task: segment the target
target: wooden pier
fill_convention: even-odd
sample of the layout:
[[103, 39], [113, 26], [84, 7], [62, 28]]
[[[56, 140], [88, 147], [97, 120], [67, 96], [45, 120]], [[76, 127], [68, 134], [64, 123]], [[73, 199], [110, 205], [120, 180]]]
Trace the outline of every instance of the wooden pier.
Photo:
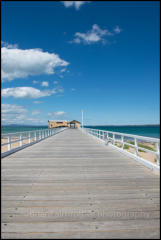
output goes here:
[[115, 238], [119, 239], [124, 238], [129, 239], [133, 238], [150, 239], [159, 239], [159, 176], [138, 162], [109, 146], [106, 146], [89, 136], [79, 130], [73, 129], [68, 129], [42, 141], [10, 155], [2, 159], [2, 238], [33, 239], [41, 239], [54, 238], [63, 239], [82, 238], [86, 239], [95, 238]]

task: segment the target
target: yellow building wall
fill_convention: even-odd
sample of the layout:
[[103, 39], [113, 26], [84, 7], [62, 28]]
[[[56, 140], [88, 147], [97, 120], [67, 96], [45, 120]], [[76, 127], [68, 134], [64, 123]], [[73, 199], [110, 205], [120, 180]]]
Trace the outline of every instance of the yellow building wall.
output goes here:
[[75, 123], [75, 127], [77, 128], [80, 127], [81, 124], [79, 123]]
[[59, 122], [61, 123], [53, 121], [49, 121], [48, 126], [49, 128], [62, 127], [68, 126], [68, 122]]
[[[67, 121], [63, 122], [49, 121], [48, 123], [48, 127], [51, 128], [62, 127], [66, 127], [70, 128], [70, 122], [65, 122]], [[79, 126], [82, 124], [78, 123], [75, 123], [75, 128], [81, 127]]]

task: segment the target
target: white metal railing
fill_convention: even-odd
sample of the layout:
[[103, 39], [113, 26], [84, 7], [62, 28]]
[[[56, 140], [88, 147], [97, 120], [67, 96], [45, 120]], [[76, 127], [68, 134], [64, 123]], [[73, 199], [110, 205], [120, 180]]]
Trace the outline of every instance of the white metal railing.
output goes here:
[[[39, 130], [29, 131], [20, 132], [3, 134], [1, 136], [1, 157], [4, 157], [10, 154], [23, 148], [31, 145], [45, 139], [58, 133], [66, 129], [66, 127], [62, 127], [60, 128], [56, 128]], [[16, 143], [17, 143], [16, 146], [14, 146], [12, 145]], [[6, 149], [3, 149], [4, 148]]]
[[[139, 156], [139, 150], [153, 154], [156, 156], [156, 161], [158, 166], [160, 166], [160, 139], [156, 138], [152, 138], [135, 135], [130, 134], [126, 134], [118, 132], [106, 131], [97, 129], [85, 128], [80, 128], [82, 131], [92, 135], [100, 139], [106, 143], [106, 145], [109, 143], [118, 149], [126, 152], [128, 152], [124, 149], [126, 145], [131, 147], [135, 149], [135, 153], [131, 153], [130, 151], [130, 154], [132, 154], [136, 157], [134, 158], [139, 158], [143, 160], [145, 160], [140, 157]], [[144, 145], [140, 144], [142, 142], [146, 142], [150, 143], [155, 144], [155, 149], [154, 151], [145, 147]], [[116, 143], [120, 143], [120, 147], [117, 146]]]

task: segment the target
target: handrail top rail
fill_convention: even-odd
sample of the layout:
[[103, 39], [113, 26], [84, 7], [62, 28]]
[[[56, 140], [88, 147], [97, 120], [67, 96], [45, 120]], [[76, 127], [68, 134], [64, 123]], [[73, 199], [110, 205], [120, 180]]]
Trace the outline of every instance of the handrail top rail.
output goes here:
[[158, 142], [156, 143], [160, 142], [160, 139], [158, 138], [153, 138], [142, 136], [131, 134], [129, 134], [123, 133], [110, 131], [98, 129], [86, 128], [85, 128], [83, 129], [97, 130], [105, 132], [110, 133], [117, 135], [125, 136], [135, 138], [144, 140], [152, 142], [153, 141], [154, 142]]
[[[42, 129], [29, 131], [17, 132], [11, 133], [7, 133], [0, 135], [3, 137], [4, 136], [13, 135], [25, 133], [30, 133], [42, 131], [53, 130], [48, 128], [46, 129]], [[55, 127], [55, 129], [56, 129], [56, 128]]]
[[[22, 149], [40, 141], [52, 136], [65, 130], [66, 128], [64, 127], [62, 127], [55, 131], [50, 130], [52, 129], [46, 129], [40, 130], [28, 131], [12, 133], [4, 134], [3, 136], [5, 139], [5, 136], [8, 137], [8, 141], [6, 143], [2, 143], [2, 140], [1, 143], [1, 147], [5, 146], [6, 145], [8, 146], [8, 150], [2, 152], [1, 156], [2, 158], [6, 156]], [[32, 137], [31, 134], [28, 134], [28, 136], [22, 137], [22, 133], [31, 133], [31, 132], [35, 133]], [[18, 142], [19, 142], [19, 147], [13, 147], [12, 144]], [[28, 143], [23, 143], [23, 140], [28, 140]], [[18, 137], [18, 140], [14, 140], [13, 142], [13, 139], [17, 139]], [[38, 131], [38, 135], [37, 133]], [[15, 135], [16, 134], [18, 135]], [[17, 137], [14, 137], [15, 136]]]

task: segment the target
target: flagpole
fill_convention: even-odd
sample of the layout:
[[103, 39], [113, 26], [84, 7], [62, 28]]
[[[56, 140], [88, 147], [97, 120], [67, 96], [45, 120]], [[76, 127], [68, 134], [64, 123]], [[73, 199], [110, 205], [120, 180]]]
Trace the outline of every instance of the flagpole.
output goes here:
[[83, 127], [83, 109], [82, 111], [82, 129]]

